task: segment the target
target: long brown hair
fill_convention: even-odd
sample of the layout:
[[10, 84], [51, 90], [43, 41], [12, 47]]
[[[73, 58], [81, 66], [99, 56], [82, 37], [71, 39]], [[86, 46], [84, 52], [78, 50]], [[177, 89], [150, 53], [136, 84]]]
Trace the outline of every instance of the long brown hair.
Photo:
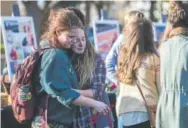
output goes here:
[[73, 11], [63, 8], [57, 8], [55, 9], [51, 9], [47, 24], [46, 29], [46, 30], [42, 36], [41, 40], [47, 40], [55, 47], [61, 47], [58, 42], [57, 37], [57, 30], [62, 31], [66, 30], [70, 30], [72, 28], [83, 28], [83, 24], [82, 23], [78, 17]]
[[73, 65], [77, 72], [77, 76], [79, 81], [79, 85], [81, 89], [85, 89], [89, 87], [90, 86], [90, 82], [95, 70], [93, 69], [95, 68], [94, 61], [96, 59], [94, 59], [96, 55], [96, 53], [93, 46], [92, 45], [89, 41], [87, 37], [86, 38], [86, 46], [85, 50], [83, 54], [75, 54], [75, 56], [73, 60]]
[[127, 23], [126, 28], [127, 29], [124, 29], [125, 38], [125, 42], [121, 48], [120, 47], [120, 51], [118, 61], [118, 65], [117, 76], [120, 81], [126, 84], [132, 84], [134, 79], [135, 79], [135, 72], [140, 65], [140, 62], [143, 56], [146, 54], [155, 52], [154, 47], [153, 34], [151, 22], [144, 18], [145, 17], [140, 17], [138, 16], [133, 18]]
[[[74, 54], [73, 65], [77, 72], [78, 79], [80, 88], [82, 89], [87, 88], [90, 86], [90, 82], [95, 70], [93, 69], [95, 68], [94, 61], [96, 59], [94, 59], [96, 55], [96, 53], [93, 46], [92, 45], [88, 38], [86, 33], [85, 32], [86, 40], [86, 46], [85, 50], [83, 54]], [[74, 11], [77, 16], [79, 17], [85, 27], [85, 17], [82, 12], [78, 9], [73, 7], [70, 7], [66, 9], [68, 9]]]

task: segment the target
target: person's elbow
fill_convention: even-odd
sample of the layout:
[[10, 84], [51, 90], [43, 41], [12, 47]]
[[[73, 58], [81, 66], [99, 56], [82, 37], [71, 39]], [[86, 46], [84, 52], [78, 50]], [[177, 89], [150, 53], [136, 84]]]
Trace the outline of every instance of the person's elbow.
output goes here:
[[74, 100], [75, 100], [80, 97], [80, 93], [79, 93], [72, 89], [65, 89], [67, 90], [63, 90], [60, 94], [56, 96], [57, 100], [62, 104], [68, 107], [70, 107], [70, 106]]

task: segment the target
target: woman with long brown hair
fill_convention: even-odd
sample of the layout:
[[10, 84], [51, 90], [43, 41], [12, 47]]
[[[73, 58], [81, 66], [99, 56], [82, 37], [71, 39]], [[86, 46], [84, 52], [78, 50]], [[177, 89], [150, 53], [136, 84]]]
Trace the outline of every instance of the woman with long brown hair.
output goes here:
[[[41, 64], [37, 68], [34, 84], [37, 85], [37, 90], [40, 90], [37, 99], [37, 107], [35, 116], [32, 122], [32, 128], [45, 128], [49, 127], [56, 128], [73, 128], [72, 123], [78, 109], [78, 106], [85, 106], [95, 108], [97, 112], [105, 114], [109, 112], [109, 107], [104, 103], [82, 95], [74, 89], [79, 89], [78, 81], [77, 80], [76, 73], [72, 65], [71, 61], [71, 57], [73, 53], [71, 49], [70, 49], [73, 42], [75, 38], [78, 33], [83, 37], [81, 41], [85, 42], [85, 34], [83, 30], [83, 24], [77, 16], [73, 11], [66, 9], [60, 8], [58, 9], [52, 9], [50, 13], [47, 29], [42, 37], [41, 48], [50, 47], [50, 49], [46, 50], [43, 55], [41, 59]], [[44, 106], [47, 111], [41, 111]], [[47, 100], [46, 95], [50, 96]]]
[[161, 59], [160, 63], [161, 69], [161, 91], [160, 98], [158, 106], [157, 113], [156, 128], [188, 128], [188, 1], [171, 1], [169, 7], [167, 27], [166, 28], [163, 40], [160, 46], [160, 55]]
[[[73, 56], [72, 57], [72, 63], [77, 73], [77, 76], [79, 84], [79, 89], [75, 90], [80, 93], [80, 94], [103, 102], [109, 105], [110, 105], [108, 97], [106, 92], [105, 91], [106, 70], [104, 62], [99, 54], [97, 54], [88, 38], [86, 32], [85, 35], [85, 42], [80, 40], [83, 40], [81, 33], [77, 33], [77, 37], [75, 37], [75, 42], [73, 43], [71, 48], [74, 52]], [[92, 120], [97, 122], [94, 125], [90, 120], [93, 114], [95, 114], [92, 108], [81, 106], [77, 112], [77, 113], [73, 122], [74, 128], [93, 128], [95, 125], [95, 128], [102, 128], [113, 127], [113, 122], [112, 113], [110, 112], [105, 115], [99, 114]], [[85, 17], [82, 12], [78, 9], [73, 7], [69, 7], [68, 10], [73, 10], [80, 19], [82, 22], [85, 27]]]
[[150, 118], [148, 108], [154, 115], [158, 100], [158, 82], [159, 82], [158, 78], [159, 70], [158, 71], [159, 63], [159, 59], [156, 52], [155, 45], [153, 39], [152, 25], [147, 19], [142, 16], [144, 15], [140, 15], [128, 21], [125, 29], [124, 27], [124, 33], [126, 41], [121, 47], [118, 59], [118, 67], [117, 71], [118, 85], [118, 96], [116, 106], [116, 110], [120, 120], [121, 120], [124, 128], [149, 128], [151, 124], [153, 126], [154, 119], [149, 122]]

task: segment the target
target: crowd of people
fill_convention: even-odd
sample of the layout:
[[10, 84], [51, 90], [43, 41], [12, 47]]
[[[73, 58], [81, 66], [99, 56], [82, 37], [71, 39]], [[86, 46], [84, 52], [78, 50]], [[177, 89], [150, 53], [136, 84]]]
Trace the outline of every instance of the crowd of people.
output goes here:
[[188, 120], [188, 98], [187, 94], [188, 84], [188, 22], [188, 4], [180, 1], [171, 1], [169, 8], [167, 26], [163, 37], [160, 42], [158, 47], [154, 45], [151, 23], [144, 16], [141, 12], [134, 11], [129, 13], [125, 18], [125, 24], [123, 32], [113, 46], [106, 59], [107, 76], [110, 80], [118, 85], [118, 92], [116, 109], [120, 128], [147, 128], [151, 127], [164, 128], [184, 128], [188, 127], [187, 118]]
[[[188, 128], [188, 3], [180, 1], [171, 1], [169, 8], [167, 25], [162, 39], [157, 48], [154, 38], [151, 21], [145, 17], [143, 13], [139, 11], [131, 11], [125, 15], [124, 22], [124, 27], [122, 33], [113, 45], [104, 63], [101, 57], [94, 49], [88, 39], [86, 32], [84, 31], [85, 25], [85, 18], [81, 11], [75, 8], [52, 8], [50, 12], [45, 31], [41, 38], [40, 48], [48, 48], [42, 56], [40, 63], [35, 70], [35, 75], [33, 81], [39, 91], [37, 99], [37, 108], [31, 123], [31, 128], [43, 128], [44, 123], [40, 107], [44, 105], [46, 100], [46, 95], [49, 96], [47, 108], [47, 121], [45, 125], [46, 128], [137, 128]], [[118, 119], [118, 126], [114, 125], [114, 118], [112, 112], [111, 105], [107, 94], [105, 91], [105, 80], [108, 79], [117, 86], [116, 111]], [[92, 120], [93, 115], [97, 115]]]

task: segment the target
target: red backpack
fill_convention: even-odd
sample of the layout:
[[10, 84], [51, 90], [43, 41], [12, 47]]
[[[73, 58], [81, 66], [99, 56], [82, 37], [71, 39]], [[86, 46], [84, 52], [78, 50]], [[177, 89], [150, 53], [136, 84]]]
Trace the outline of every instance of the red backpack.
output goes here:
[[48, 48], [43, 48], [45, 49], [41, 49], [35, 52], [29, 56], [24, 60], [24, 63], [19, 65], [15, 74], [12, 81], [10, 89], [10, 94], [12, 103], [12, 107], [14, 115], [14, 116], [19, 123], [25, 123], [32, 120], [36, 107], [36, 101], [37, 93], [33, 84], [32, 86], [32, 81], [33, 75], [35, 75], [36, 68], [39, 62], [42, 55], [46, 49], [50, 49]]

